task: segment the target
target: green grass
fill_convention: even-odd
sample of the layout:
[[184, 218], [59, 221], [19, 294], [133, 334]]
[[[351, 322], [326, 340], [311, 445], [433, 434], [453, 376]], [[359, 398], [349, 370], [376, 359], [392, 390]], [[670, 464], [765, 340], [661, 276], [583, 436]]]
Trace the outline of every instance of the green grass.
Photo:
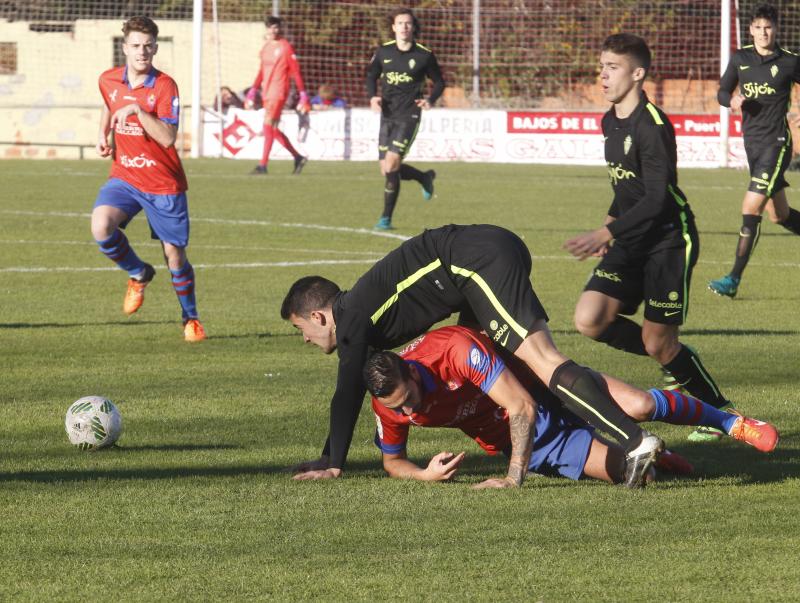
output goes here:
[[[654, 429], [695, 464], [696, 477], [656, 483], [639, 493], [598, 483], [531, 477], [520, 491], [471, 491], [468, 485], [504, 471], [504, 462], [483, 457], [475, 445], [453, 430], [416, 430], [409, 453], [420, 462], [442, 449], [469, 451], [463, 472], [453, 485], [406, 482], [384, 478], [372, 439], [374, 420], [365, 409], [354, 437], [345, 480], [293, 483], [284, 467], [317, 456], [327, 431], [327, 411], [337, 360], [305, 345], [278, 313], [287, 286], [304, 274], [322, 273], [346, 287], [400, 240], [368, 231], [380, 213], [381, 183], [376, 164], [311, 162], [301, 177], [291, 177], [289, 163], [275, 163], [266, 178], [250, 178], [247, 162], [187, 161], [193, 224], [189, 255], [196, 268], [199, 305], [210, 339], [196, 346], [182, 342], [178, 305], [162, 267], [141, 311], [129, 320], [120, 311], [126, 277], [102, 257], [90, 239], [88, 213], [109, 166], [104, 162], [0, 162], [0, 510], [0, 600], [240, 600], [699, 601], [798, 600], [800, 418], [797, 370], [800, 351], [800, 241], [768, 223], [736, 301], [714, 297], [704, 284], [730, 269], [746, 176], [742, 171], [681, 171], [681, 182], [698, 217], [702, 246], [684, 339], [698, 349], [723, 390], [748, 414], [775, 422], [783, 435], [777, 451], [768, 457], [731, 440], [706, 447], [686, 442], [687, 429], [657, 424]], [[522, 235], [534, 254], [533, 285], [548, 310], [558, 347], [577, 360], [647, 388], [659, 378], [654, 362], [622, 354], [579, 336], [571, 326], [572, 310], [592, 265], [570, 260], [560, 246], [567, 237], [600, 224], [611, 194], [603, 169], [519, 165], [439, 164], [436, 200], [424, 204], [417, 185], [405, 183], [394, 221], [401, 236], [446, 223], [492, 222]], [[105, 395], [119, 404], [126, 427], [118, 449], [84, 454], [69, 446], [62, 425], [69, 403], [87, 394]], [[164, 265], [141, 216], [127, 231], [141, 257], [158, 266]]]

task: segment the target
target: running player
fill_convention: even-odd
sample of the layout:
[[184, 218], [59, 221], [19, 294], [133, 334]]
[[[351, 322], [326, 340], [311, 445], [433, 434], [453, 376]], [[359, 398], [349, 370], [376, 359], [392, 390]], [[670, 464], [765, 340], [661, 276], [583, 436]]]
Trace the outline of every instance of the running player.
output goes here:
[[[788, 184], [783, 177], [792, 157], [792, 140], [787, 118], [787, 110], [791, 104], [791, 91], [794, 83], [800, 82], [800, 57], [780, 47], [777, 42], [778, 12], [772, 5], [759, 5], [753, 13], [750, 28], [753, 44], [744, 47], [734, 53], [720, 81], [718, 100], [720, 104], [742, 113], [744, 145], [750, 170], [750, 183], [742, 204], [742, 224], [736, 249], [734, 265], [730, 273], [709, 283], [709, 288], [719, 295], [732, 298], [736, 296], [743, 272], [759, 239], [762, 214], [766, 208], [771, 221], [780, 225], [796, 235], [800, 235], [800, 213], [789, 206], [785, 191]], [[799, 116], [794, 125], [800, 125]], [[740, 92], [734, 93], [738, 85]]]
[[[415, 41], [419, 31], [419, 23], [412, 11], [405, 8], [395, 11], [390, 17], [390, 24], [396, 40], [384, 44], [376, 50], [368, 66], [366, 84], [372, 110], [381, 112], [379, 140], [379, 161], [382, 174], [385, 178], [384, 197], [384, 211], [374, 228], [384, 230], [392, 229], [391, 219], [399, 194], [401, 180], [414, 180], [421, 183], [424, 200], [432, 199], [434, 188], [435, 170], [423, 172], [408, 164], [403, 163], [403, 159], [410, 149], [420, 124], [421, 109], [430, 109], [441, 95], [445, 86], [437, 59], [431, 50]], [[427, 78], [431, 79], [433, 83], [430, 95], [424, 98], [422, 90]], [[381, 79], [381, 95], [377, 91], [377, 81]]]
[[[321, 277], [303, 277], [291, 287], [281, 307], [281, 316], [302, 332], [305, 341], [321, 348], [326, 354], [338, 350], [339, 368], [336, 389], [331, 404], [329, 441], [320, 460], [305, 464], [313, 478], [340, 477], [366, 388], [361, 372], [371, 349], [388, 349], [399, 346], [427, 331], [432, 325], [458, 311], [462, 324], [479, 324], [491, 339], [523, 360], [575, 414], [616, 438], [627, 452], [626, 484], [631, 487], [642, 487], [645, 474], [663, 448], [663, 442], [634, 423], [612, 399], [596, 373], [571, 361], [556, 348], [547, 326], [548, 316], [530, 285], [531, 257], [526, 245], [511, 232], [493, 225], [448, 226], [426, 231], [409, 240], [374, 265], [349, 291], [341, 292], [336, 284]], [[520, 418], [518, 427], [532, 432], [533, 424]]]
[[310, 108], [309, 102], [294, 49], [282, 35], [282, 19], [269, 15], [265, 20], [266, 29], [265, 42], [260, 52], [260, 66], [256, 78], [247, 95], [246, 108], [253, 108], [257, 92], [261, 89], [264, 111], [264, 141], [262, 159], [253, 170], [253, 174], [267, 174], [269, 157], [275, 138], [294, 158], [294, 175], [300, 174], [307, 161], [294, 147], [279, 127], [282, 110], [290, 92], [290, 79], [294, 80], [299, 96], [298, 109], [306, 113]]
[[[145, 288], [156, 274], [153, 266], [141, 260], [131, 247], [122, 229], [143, 209], [147, 217], [153, 239], [160, 240], [182, 312], [185, 341], [195, 342], [205, 339], [206, 335], [197, 314], [194, 271], [186, 256], [189, 232], [186, 178], [175, 147], [180, 107], [178, 88], [173, 79], [155, 68], [152, 62], [157, 51], [158, 26], [148, 17], [134, 17], [124, 23], [122, 48], [126, 58], [126, 65], [102, 73], [98, 82], [103, 100], [96, 151], [102, 157], [113, 157], [110, 178], [99, 191], [91, 217], [91, 231], [102, 252], [130, 275], [122, 310], [130, 316], [143, 304]], [[113, 131], [113, 142], [108, 141]]]
[[[376, 445], [382, 450], [384, 468], [390, 476], [431, 481], [449, 480], [465, 455], [439, 452], [424, 469], [407, 459], [406, 444], [410, 426], [459, 428], [491, 455], [501, 452], [512, 457], [513, 444], [509, 413], [504, 410], [507, 399], [529, 394], [536, 403], [535, 439], [528, 470], [548, 475], [560, 475], [576, 480], [584, 476], [619, 483], [623, 480], [624, 453], [621, 448], [598, 439], [588, 425], [563, 408], [557, 398], [516, 358], [495, 349], [486, 337], [466, 327], [452, 326], [432, 331], [415, 341], [399, 354], [387, 351], [373, 353], [364, 369], [364, 380], [372, 396], [372, 405], [377, 421]], [[608, 387], [621, 405], [640, 420], [658, 420], [679, 424], [695, 424], [701, 420], [710, 421], [726, 429], [729, 434], [765, 452], [773, 451], [778, 439], [777, 431], [769, 424], [724, 412], [676, 392], [652, 390], [647, 394], [607, 376]], [[660, 456], [658, 466], [672, 472], [691, 473], [691, 466], [676, 453]], [[517, 482], [510, 472], [506, 479], [488, 479], [476, 488], [514, 486]], [[497, 386], [501, 378], [507, 380], [503, 388]]]
[[[693, 349], [679, 342], [679, 327], [687, 317], [691, 274], [699, 253], [699, 241], [693, 215], [685, 196], [677, 184], [677, 154], [674, 130], [666, 114], [650, 102], [642, 89], [650, 64], [650, 51], [644, 40], [634, 35], [621, 33], [606, 38], [600, 58], [600, 75], [604, 96], [614, 105], [602, 118], [606, 161], [614, 196], [603, 227], [568, 240], [564, 247], [580, 259], [593, 255], [601, 257], [576, 306], [574, 318], [576, 327], [583, 335], [630, 353], [650, 356], [660, 364], [664, 371], [694, 396], [719, 408], [731, 407]], [[718, 439], [724, 435], [721, 431], [701, 428], [689, 435], [692, 440]], [[645, 306], [642, 326], [623, 315], [633, 314], [643, 301]]]

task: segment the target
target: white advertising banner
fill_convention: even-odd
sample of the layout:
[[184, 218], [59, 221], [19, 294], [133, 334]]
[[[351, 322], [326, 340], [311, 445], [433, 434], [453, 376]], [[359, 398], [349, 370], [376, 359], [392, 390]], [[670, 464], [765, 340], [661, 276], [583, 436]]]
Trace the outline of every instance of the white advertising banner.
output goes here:
[[[422, 122], [407, 159], [425, 161], [457, 161], [591, 165], [604, 165], [603, 140], [600, 127], [601, 113], [434, 109], [423, 113]], [[367, 109], [347, 109], [310, 113], [307, 126], [302, 126], [295, 112], [284, 112], [280, 127], [300, 152], [314, 160], [340, 160], [373, 161], [377, 159], [377, 141], [380, 116]], [[205, 110], [203, 122], [203, 156], [257, 160], [261, 158], [263, 143], [263, 110], [253, 111], [232, 109], [222, 116], [210, 110]], [[722, 162], [718, 116], [710, 115], [670, 115], [677, 137], [678, 163], [680, 167], [718, 167]], [[738, 118], [731, 118], [728, 165], [743, 168], [746, 163]], [[278, 159], [290, 159], [289, 153], [276, 140], [271, 156]]]

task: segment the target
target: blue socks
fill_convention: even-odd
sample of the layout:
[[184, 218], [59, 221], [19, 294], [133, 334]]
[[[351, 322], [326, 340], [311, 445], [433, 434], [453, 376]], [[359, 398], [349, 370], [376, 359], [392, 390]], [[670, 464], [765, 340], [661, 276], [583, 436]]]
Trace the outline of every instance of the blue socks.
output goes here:
[[722, 411], [708, 404], [690, 396], [674, 391], [652, 389], [648, 391], [657, 405], [653, 413], [652, 420], [682, 425], [700, 425], [717, 428], [728, 434], [738, 418], [738, 415]]
[[117, 229], [109, 238], [101, 241], [96, 241], [101, 252], [107, 257], [128, 273], [131, 278], [135, 278], [139, 276], [144, 272], [145, 268], [144, 262], [139, 258], [130, 246], [127, 238], [121, 230]]
[[182, 309], [182, 317], [184, 321], [198, 317], [194, 285], [194, 272], [191, 264], [187, 261], [184, 266], [177, 270], [170, 270], [172, 277], [172, 283]]

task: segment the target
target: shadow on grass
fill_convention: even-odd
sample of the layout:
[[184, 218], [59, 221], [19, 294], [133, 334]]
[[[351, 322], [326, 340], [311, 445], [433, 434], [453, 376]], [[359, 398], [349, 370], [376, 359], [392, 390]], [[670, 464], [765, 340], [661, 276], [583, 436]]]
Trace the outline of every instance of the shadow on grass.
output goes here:
[[[292, 475], [287, 466], [266, 463], [257, 465], [224, 465], [208, 467], [195, 466], [160, 468], [80, 469], [62, 469], [10, 472], [0, 472], [0, 482], [9, 482], [20, 481], [38, 483], [71, 482], [102, 480], [157, 480], [181, 478], [254, 476], [258, 475], [283, 474], [288, 481]], [[357, 463], [348, 464], [348, 472], [354, 476], [369, 473], [375, 474], [376, 463]]]

